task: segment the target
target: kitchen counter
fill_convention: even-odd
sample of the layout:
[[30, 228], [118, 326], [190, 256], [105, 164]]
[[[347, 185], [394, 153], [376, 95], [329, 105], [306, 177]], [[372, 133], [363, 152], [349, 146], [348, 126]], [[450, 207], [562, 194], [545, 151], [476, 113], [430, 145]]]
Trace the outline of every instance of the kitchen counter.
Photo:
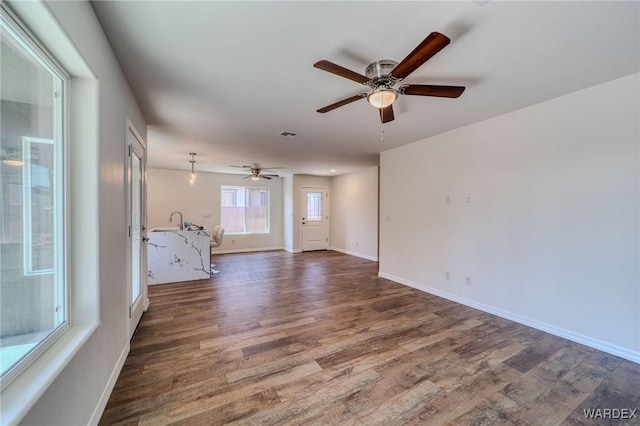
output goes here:
[[176, 228], [156, 228], [148, 232], [147, 252], [148, 284], [152, 285], [206, 279], [210, 279], [210, 236], [207, 230], [185, 230], [181, 231]]

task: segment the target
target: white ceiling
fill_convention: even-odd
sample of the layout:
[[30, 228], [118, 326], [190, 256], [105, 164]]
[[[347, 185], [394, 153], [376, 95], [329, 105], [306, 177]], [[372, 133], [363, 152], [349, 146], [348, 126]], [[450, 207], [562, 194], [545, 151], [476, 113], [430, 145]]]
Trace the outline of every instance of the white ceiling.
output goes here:
[[[253, 164], [285, 167], [281, 172], [328, 175], [331, 168], [339, 174], [376, 164], [382, 151], [636, 72], [640, 64], [640, 2], [507, 2], [470, 0], [454, 2], [212, 2], [98, 1], [92, 3], [148, 122], [149, 167], [189, 169], [189, 151], [198, 152], [196, 170], [238, 173], [228, 165]], [[459, 99], [403, 96], [394, 105], [396, 121], [384, 125], [384, 142], [380, 142], [381, 128], [378, 112], [363, 99], [322, 115], [316, 109], [363, 91], [365, 86], [312, 67], [315, 62], [323, 58], [363, 74], [367, 64], [378, 59], [401, 60], [433, 30], [449, 36], [452, 43], [410, 75], [404, 83], [463, 85], [468, 88]], [[282, 130], [297, 132], [295, 139], [276, 136]]]

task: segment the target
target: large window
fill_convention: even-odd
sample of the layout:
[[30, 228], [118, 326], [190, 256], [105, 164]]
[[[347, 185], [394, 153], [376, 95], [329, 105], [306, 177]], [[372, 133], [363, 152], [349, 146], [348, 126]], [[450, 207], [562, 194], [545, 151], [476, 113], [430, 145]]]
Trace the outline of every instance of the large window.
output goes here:
[[0, 166], [0, 251], [0, 374], [3, 387], [50, 344], [69, 324], [65, 260], [65, 153], [64, 132], [67, 77], [31, 39], [10, 16], [3, 13], [1, 18], [0, 47], [0, 119], [1, 134], [0, 143], [2, 159]]
[[225, 230], [226, 233], [269, 233], [269, 190], [265, 188], [230, 186], [222, 186], [221, 191], [221, 225]]

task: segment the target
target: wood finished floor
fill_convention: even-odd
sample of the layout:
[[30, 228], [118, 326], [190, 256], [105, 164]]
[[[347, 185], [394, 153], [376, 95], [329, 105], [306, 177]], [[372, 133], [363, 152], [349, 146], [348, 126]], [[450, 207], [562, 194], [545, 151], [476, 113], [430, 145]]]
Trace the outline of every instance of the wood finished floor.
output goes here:
[[[273, 424], [360, 425], [440, 424], [477, 425], [597, 424], [584, 418], [584, 408], [640, 408], [640, 365], [377, 277], [377, 263], [331, 251], [296, 254], [278, 251], [214, 256], [219, 274], [209, 280], [149, 287], [151, 306], [141, 321], [128, 357], [101, 420], [100, 425], [122, 424], [161, 425]], [[634, 419], [610, 424], [640, 424], [640, 413]]]

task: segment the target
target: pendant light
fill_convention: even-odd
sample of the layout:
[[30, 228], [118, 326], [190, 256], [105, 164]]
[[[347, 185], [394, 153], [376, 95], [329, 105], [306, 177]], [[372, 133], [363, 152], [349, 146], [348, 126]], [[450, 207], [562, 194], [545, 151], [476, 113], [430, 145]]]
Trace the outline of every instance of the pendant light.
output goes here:
[[194, 165], [196, 161], [194, 160], [194, 156], [198, 154], [194, 152], [190, 152], [189, 155], [191, 155], [191, 159], [190, 161], [191, 165], [191, 169], [190, 178], [189, 182], [191, 186], [194, 186], [197, 180], [197, 175], [194, 169]]

